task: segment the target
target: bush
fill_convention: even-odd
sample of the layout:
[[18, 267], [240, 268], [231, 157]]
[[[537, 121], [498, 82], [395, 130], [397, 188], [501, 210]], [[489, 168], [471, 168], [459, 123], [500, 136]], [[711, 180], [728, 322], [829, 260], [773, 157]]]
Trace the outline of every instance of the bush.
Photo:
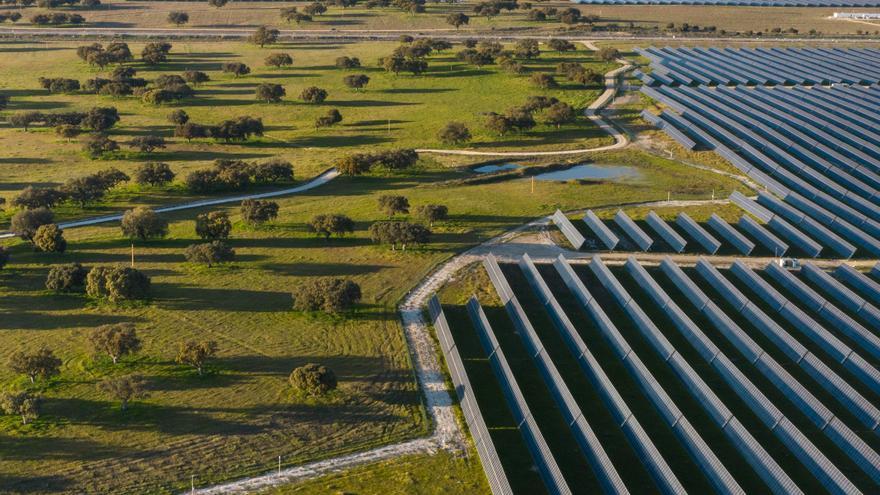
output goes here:
[[88, 270], [78, 263], [70, 263], [72, 264], [59, 265], [53, 266], [49, 271], [46, 282], [46, 289], [59, 292], [84, 292], [86, 279]]
[[293, 370], [289, 379], [291, 384], [300, 391], [313, 395], [321, 395], [337, 388], [337, 380], [334, 372], [325, 366], [312, 363], [308, 363]]
[[359, 285], [352, 281], [338, 278], [319, 278], [303, 282], [294, 288], [293, 295], [293, 309], [300, 311], [316, 311], [320, 310], [329, 313], [336, 313], [349, 309], [361, 300], [361, 291]]
[[150, 153], [158, 149], [164, 149], [166, 145], [164, 138], [160, 136], [139, 136], [131, 139], [128, 144], [132, 149], [136, 149], [144, 153]]
[[111, 301], [147, 299], [151, 284], [150, 278], [136, 269], [127, 267], [105, 267], [99, 266], [91, 269], [86, 278], [86, 293], [93, 298], [105, 298]]
[[33, 243], [36, 249], [43, 252], [52, 252], [63, 253], [66, 249], [67, 243], [63, 235], [63, 230], [59, 228], [56, 224], [52, 223], [39, 226], [35, 232], [33, 239]]
[[253, 180], [258, 183], [272, 183], [284, 181], [293, 181], [294, 177], [293, 166], [287, 161], [279, 159], [273, 159], [262, 163], [252, 163], [249, 167]]
[[66, 199], [65, 195], [62, 191], [52, 188], [35, 188], [32, 186], [26, 186], [12, 201], [12, 205], [23, 209], [50, 208]]
[[125, 212], [121, 221], [121, 227], [123, 234], [132, 239], [136, 239], [145, 240], [149, 238], [162, 237], [166, 236], [168, 232], [168, 222], [163, 218], [158, 216], [152, 209], [145, 207], [137, 207]]
[[235, 251], [225, 243], [218, 240], [216, 240], [208, 243], [194, 244], [187, 247], [184, 253], [185, 258], [188, 262], [206, 264], [209, 268], [218, 263], [233, 261], [235, 255]]
[[244, 221], [250, 224], [261, 224], [273, 219], [277, 218], [279, 207], [277, 203], [270, 201], [254, 200], [248, 199], [241, 202], [241, 214]]
[[341, 113], [336, 109], [329, 109], [326, 115], [316, 118], [315, 125], [316, 128], [329, 127], [335, 125], [343, 120]]
[[135, 182], [140, 185], [160, 186], [169, 183], [174, 179], [175, 175], [168, 164], [157, 162], [150, 162], [140, 165], [135, 172]]
[[250, 72], [250, 68], [246, 65], [242, 63], [236, 62], [223, 63], [222, 68], [223, 72], [230, 73], [237, 77], [251, 73]]
[[168, 121], [178, 126], [186, 124], [190, 120], [187, 112], [181, 109], [179, 109], [171, 112], [168, 117]]
[[119, 146], [117, 142], [111, 139], [107, 136], [103, 134], [92, 134], [84, 140], [83, 150], [92, 157], [97, 157], [103, 154], [118, 150], [119, 150]]
[[196, 218], [195, 230], [197, 235], [203, 239], [210, 239], [212, 240], [228, 238], [232, 227], [232, 225], [227, 213], [220, 211], [216, 211], [200, 214]]
[[530, 80], [533, 85], [539, 88], [546, 89], [555, 88], [559, 86], [552, 75], [545, 73], [540, 73], [540, 72], [532, 75]]
[[289, 54], [285, 53], [275, 53], [266, 57], [264, 61], [265, 65], [274, 67], [279, 68], [283, 66], [289, 66], [293, 64], [293, 58]]
[[359, 58], [355, 57], [342, 56], [335, 59], [335, 63], [336, 67], [344, 69], [350, 69], [362, 67]]
[[470, 131], [463, 123], [457, 122], [449, 122], [444, 128], [439, 131], [438, 136], [442, 143], [456, 145], [469, 141], [472, 137]]
[[344, 84], [348, 87], [357, 90], [355, 91], [362, 89], [369, 83], [370, 79], [368, 75], [362, 74], [351, 74], [353, 75], [348, 75], [343, 78]]
[[255, 93], [256, 99], [267, 102], [267, 103], [280, 102], [281, 100], [286, 94], [284, 87], [278, 84], [268, 83], [262, 83], [256, 87]]

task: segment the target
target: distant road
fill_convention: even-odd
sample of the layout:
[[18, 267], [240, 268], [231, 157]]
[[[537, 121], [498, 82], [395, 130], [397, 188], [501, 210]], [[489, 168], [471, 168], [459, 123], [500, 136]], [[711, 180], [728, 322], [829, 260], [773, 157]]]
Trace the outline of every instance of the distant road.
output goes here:
[[[84, 37], [112, 37], [121, 36], [141, 38], [231, 38], [242, 39], [248, 37], [257, 28], [129, 28], [93, 27], [62, 28], [44, 27], [12, 27], [2, 26], [0, 30], [0, 35], [7, 36]], [[465, 31], [450, 29], [408, 29], [406, 30], [280, 30], [280, 39], [326, 39], [395, 40], [402, 34], [434, 33], [448, 39], [486, 38], [499, 39], [543, 39], [554, 38], [576, 40], [584, 40], [584, 35], [570, 35], [506, 32]], [[594, 33], [591, 37], [596, 41], [698, 41], [795, 43], [814, 42], [839, 43], [880, 43], [880, 39], [830, 38], [710, 37], [641, 36], [637, 35], [627, 36], [610, 35], [597, 37]]]
[[[333, 167], [308, 182], [289, 188], [259, 193], [213, 198], [156, 208], [156, 213], [163, 213], [240, 202], [247, 199], [262, 199], [289, 195], [307, 191], [325, 184], [336, 178], [340, 173]], [[57, 225], [63, 229], [101, 224], [121, 220], [123, 213], [115, 214], [60, 223]], [[12, 232], [0, 232], [0, 239], [16, 237]]]

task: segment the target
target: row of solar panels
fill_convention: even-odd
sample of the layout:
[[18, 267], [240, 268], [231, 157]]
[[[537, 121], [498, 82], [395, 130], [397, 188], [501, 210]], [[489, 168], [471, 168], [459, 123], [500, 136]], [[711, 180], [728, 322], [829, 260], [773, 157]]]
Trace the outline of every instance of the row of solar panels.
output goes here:
[[876, 0], [753, 0], [572, 0], [573, 3], [588, 4], [629, 5], [712, 5], [778, 7], [880, 7], [880, 3]]
[[[857, 493], [861, 492], [836, 465], [750, 381], [633, 257], [624, 266], [633, 279], [670, 318], [675, 327], [763, 423], [826, 488], [833, 493]], [[661, 270], [697, 311], [703, 314], [732, 346], [870, 478], [880, 487], [880, 456], [730, 318], [669, 258], [661, 262]], [[664, 363], [668, 364], [770, 489], [777, 493], [802, 493], [798, 487], [661, 332], [597, 255], [589, 265], [598, 282], [611, 294]], [[563, 256], [553, 263], [561, 278], [599, 328], [641, 388], [668, 423], [717, 490], [724, 493], [743, 493], [742, 489], [641, 360]], [[682, 487], [611, 381], [595, 359], [527, 254], [518, 264], [549, 315], [553, 323], [629, 439], [631, 445], [660, 488], [667, 493], [683, 493]], [[880, 413], [875, 406], [752, 303], [710, 263], [700, 259], [695, 270], [767, 338], [862, 422], [864, 427], [878, 432]], [[572, 428], [576, 432], [572, 411], [580, 412], [494, 258], [490, 255], [483, 263], [519, 334]], [[608, 493], [624, 493], [626, 488], [595, 436], [589, 444], [581, 441], [581, 446]], [[741, 262], [732, 267], [732, 273], [760, 296], [793, 308], [793, 313], [809, 318], [768, 285]], [[839, 267], [834, 274], [873, 299], [880, 299], [875, 280], [849, 267]], [[856, 375], [863, 380], [877, 372], [850, 348], [847, 358], [860, 367]], [[840, 287], [829, 289], [840, 295], [862, 308], [867, 302], [832, 277]], [[565, 481], [560, 472], [547, 487], [558, 493]], [[771, 277], [794, 277], [776, 266], [766, 268]], [[549, 462], [539, 450], [532, 450], [539, 469]], [[490, 359], [501, 351], [493, 338], [493, 343], [485, 346]], [[810, 328], [814, 334], [829, 332], [813, 321]], [[516, 380], [511, 376], [499, 375], [499, 380]], [[476, 326], [489, 327], [485, 319]], [[792, 291], [801, 300], [803, 291]], [[792, 325], [807, 333], [799, 323]], [[479, 306], [474, 298], [469, 304]]]
[[636, 48], [636, 52], [651, 60], [652, 73], [648, 74], [640, 73], [636, 75], [649, 85], [784, 85], [798, 84], [817, 85], [838, 83], [871, 85], [880, 82], [880, 50], [870, 49], [808, 48], [717, 48], [713, 47], [663, 48]]
[[441, 305], [438, 298], [434, 296], [429, 302], [428, 309], [452, 382], [454, 386], [461, 410], [472, 437], [491, 490], [494, 495], [512, 495], [513, 491], [504, 471], [499, 457], [479, 407], [473, 390]]
[[[738, 230], [716, 214], [712, 215], [706, 223], [716, 234], [711, 233], [685, 213], [681, 212], [677, 215], [675, 224], [709, 254], [716, 254], [722, 245], [719, 237], [730, 244], [743, 255], [750, 255], [757, 245], [740, 232], [745, 232], [776, 257], [788, 254], [791, 243], [809, 257], [819, 257], [824, 247], [773, 211], [786, 211], [788, 207], [766, 193], [759, 194], [760, 204], [735, 191], [731, 196], [732, 201], [748, 212], [765, 222], [766, 227], [744, 214], [738, 221]], [[824, 244], [829, 246], [842, 257], [850, 258], [857, 249], [813, 220], [791, 209], [796, 225], [807, 225]], [[654, 212], [650, 211], [644, 221], [675, 253], [682, 253], [689, 243], [681, 234]], [[613, 219], [614, 223], [640, 250], [649, 251], [655, 244], [653, 238], [620, 209]], [[619, 247], [620, 239], [591, 209], [582, 218], [590, 232], [610, 251]], [[578, 250], [588, 241], [564, 214], [558, 210], [551, 218], [571, 244]], [[768, 204], [773, 210], [766, 208], [761, 204]]]
[[[695, 140], [710, 147], [768, 191], [759, 195], [758, 202], [778, 219], [783, 220], [842, 257], [850, 257], [859, 249], [870, 255], [880, 255], [880, 150], [874, 143], [880, 141], [880, 118], [847, 109], [852, 106], [841, 96], [836, 107], [821, 97], [800, 95], [807, 90], [758, 88], [751, 90], [740, 88], [654, 88], [643, 87], [642, 91], [674, 109], [677, 114], [665, 111], [657, 117]], [[874, 90], [878, 110], [880, 110], [880, 91]]]

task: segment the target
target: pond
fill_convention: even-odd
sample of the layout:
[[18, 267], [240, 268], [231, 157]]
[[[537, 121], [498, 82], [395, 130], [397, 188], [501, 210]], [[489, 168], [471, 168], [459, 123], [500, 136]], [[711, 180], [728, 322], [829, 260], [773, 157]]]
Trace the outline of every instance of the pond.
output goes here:
[[473, 171], [481, 174], [498, 172], [508, 170], [512, 170], [521, 168], [523, 166], [512, 163], [508, 163], [504, 164], [498, 164], [486, 165], [474, 168]]
[[563, 181], [579, 179], [613, 179], [639, 177], [640, 175], [639, 171], [633, 167], [625, 166], [601, 166], [589, 164], [582, 164], [567, 169], [544, 173], [535, 176], [536, 180], [557, 181]]

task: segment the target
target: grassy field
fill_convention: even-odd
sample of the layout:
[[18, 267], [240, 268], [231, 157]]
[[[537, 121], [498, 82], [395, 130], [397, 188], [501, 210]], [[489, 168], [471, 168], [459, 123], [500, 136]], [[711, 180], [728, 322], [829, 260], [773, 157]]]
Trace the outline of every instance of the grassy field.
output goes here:
[[[0, 145], [5, 150], [0, 161], [0, 196], [10, 199], [27, 185], [50, 186], [112, 165], [130, 173], [139, 163], [154, 160], [167, 161], [182, 179], [186, 172], [220, 158], [249, 160], [282, 158], [294, 163], [297, 178], [306, 179], [331, 165], [334, 159], [345, 154], [395, 147], [443, 147], [435, 133], [449, 121], [465, 122], [475, 137], [469, 146], [478, 150], [557, 149], [598, 146], [613, 141], [585, 118], [561, 128], [541, 124], [528, 133], [497, 136], [483, 128], [483, 112], [504, 110], [523, 103], [529, 94], [553, 95], [582, 109], [596, 97], [598, 89], [563, 84], [559, 89], [543, 91], [531, 87], [527, 76], [514, 76], [501, 72], [495, 65], [479, 69], [457, 62], [451, 52], [430, 57], [428, 74], [418, 77], [389, 74], [375, 66], [377, 59], [391, 52], [395, 43], [354, 43], [350, 44], [288, 43], [262, 49], [242, 43], [176, 43], [168, 63], [149, 68], [135, 62], [139, 77], [150, 79], [162, 74], [178, 74], [186, 70], [205, 70], [213, 80], [197, 89], [197, 96], [173, 106], [148, 106], [134, 97], [119, 99], [88, 94], [62, 95], [39, 89], [38, 76], [75, 78], [81, 81], [108, 74], [89, 67], [75, 56], [76, 43], [0, 43], [0, 52], [9, 58], [0, 68], [0, 90], [13, 98], [5, 114], [26, 110], [71, 111], [111, 105], [118, 108], [122, 119], [110, 136], [121, 143], [124, 150], [113, 159], [92, 160], [83, 154], [79, 141], [60, 138], [48, 127], [28, 131], [0, 126]], [[194, 122], [209, 124], [244, 115], [263, 118], [267, 135], [244, 143], [220, 144], [207, 140], [171, 139], [173, 127], [166, 117], [175, 108], [184, 108]], [[179, 187], [117, 190], [110, 200], [121, 205], [181, 201], [185, 192]], [[612, 66], [595, 60], [588, 50], [561, 55], [546, 51], [540, 59], [527, 63], [531, 71], [551, 71], [561, 61], [579, 61], [603, 73]], [[156, 133], [171, 141], [167, 149], [150, 155], [128, 151], [123, 144], [131, 137]], [[265, 81], [284, 85], [288, 94], [283, 103], [267, 104], [255, 101], [254, 88]], [[298, 100], [299, 92], [312, 84], [326, 89], [330, 96], [322, 105], [307, 105]], [[295, 59], [293, 68], [278, 70], [264, 67], [263, 60], [269, 53], [289, 52]], [[333, 128], [315, 130], [314, 119], [337, 107], [343, 115], [343, 123]], [[365, 91], [356, 92], [345, 87], [342, 78], [351, 73], [367, 73], [372, 80]], [[219, 72], [222, 62], [239, 61], [251, 66], [252, 74], [238, 78]], [[364, 68], [346, 72], [333, 66], [336, 58], [343, 55], [360, 57]], [[142, 44], [132, 43], [132, 51], [139, 54]], [[444, 163], [463, 163], [458, 158]]]
[[[198, 2], [108, 0], [100, 9], [81, 11], [89, 26], [117, 28], [134, 27], [161, 28], [172, 27], [167, 20], [168, 11], [187, 11], [191, 20], [182, 28], [252, 28], [262, 25], [307, 31], [388, 30], [456, 33], [525, 30], [543, 33], [571, 31], [558, 21], [529, 22], [526, 10], [507, 12], [489, 19], [472, 15], [469, 24], [456, 30], [444, 21], [449, 12], [464, 12], [470, 15], [476, 1], [449, 4], [428, 2], [425, 13], [413, 15], [395, 8], [369, 9], [358, 7], [346, 8], [332, 7], [323, 15], [314, 17], [312, 22], [290, 25], [279, 17], [280, 9], [289, 5], [304, 6], [308, 2], [232, 2], [220, 9]], [[876, 23], [843, 21], [828, 18], [839, 8], [819, 7], [783, 7], [648, 5], [574, 5], [586, 15], [598, 15], [600, 20], [595, 24], [602, 30], [615, 25], [625, 32], [632, 27], [663, 31], [669, 23], [706, 27], [713, 26], [728, 33], [796, 28], [803, 35], [815, 30], [824, 35], [854, 35], [859, 31], [872, 33], [880, 28]], [[535, 7], [551, 6], [561, 9], [574, 6], [568, 2], [548, 1]], [[25, 9], [25, 19], [18, 22], [24, 25], [32, 13], [45, 12], [42, 8]], [[571, 32], [589, 34], [589, 28], [582, 27]], [[859, 8], [859, 12], [877, 12], [871, 8]]]
[[475, 451], [469, 451], [466, 457], [461, 457], [442, 451], [432, 455], [411, 456], [352, 469], [343, 473], [330, 475], [313, 480], [281, 487], [260, 492], [260, 495], [300, 495], [338, 493], [365, 495], [407, 495], [411, 494], [428, 495], [439, 494], [468, 495], [490, 492]]
[[[668, 188], [680, 187], [682, 197], [703, 198], [716, 189], [735, 187], [732, 180], [638, 152], [598, 154], [597, 162], [637, 166], [642, 180], [622, 182], [537, 182], [533, 194], [529, 180], [520, 179], [480, 184], [437, 186], [472, 174], [428, 162], [406, 175], [342, 178], [304, 195], [280, 199], [281, 213], [277, 223], [258, 229], [242, 226], [234, 208], [230, 210], [236, 223], [231, 242], [239, 257], [232, 265], [206, 269], [183, 262], [182, 248], [195, 241], [192, 219], [197, 210], [174, 215], [169, 238], [137, 245], [136, 264], [153, 278], [152, 301], [142, 305], [106, 306], [81, 297], [53, 295], [42, 288], [46, 273], [52, 264], [78, 261], [87, 265], [126, 263], [130, 255], [129, 242], [121, 238], [117, 224], [68, 230], [69, 251], [60, 257], [35, 253], [19, 241], [11, 241], [13, 261], [0, 274], [0, 363], [14, 351], [49, 344], [64, 361], [61, 376], [38, 388], [47, 397], [45, 416], [24, 428], [12, 416], [0, 419], [0, 475], [19, 492], [116, 493], [165, 492], [186, 488], [191, 474], [202, 484], [272, 469], [278, 455], [289, 465], [418, 435], [427, 430], [394, 306], [402, 295], [440, 261], [476, 243], [557, 208], [573, 209], [664, 197]], [[404, 193], [413, 205], [440, 203], [449, 205], [451, 218], [435, 227], [435, 243], [421, 250], [402, 253], [368, 243], [367, 224], [382, 217], [375, 206], [378, 195]], [[312, 276], [349, 276], [363, 287], [364, 302], [353, 314], [334, 318], [290, 312], [290, 288]], [[96, 325], [119, 321], [135, 322], [144, 340], [144, 352], [115, 368], [89, 354], [85, 333]], [[340, 391], [323, 401], [308, 400], [293, 393], [286, 381], [291, 368], [310, 360], [329, 364], [340, 377]], [[108, 375], [140, 372], [153, 382], [152, 396], [133, 405], [125, 416], [94, 385]], [[173, 362], [177, 342], [188, 337], [218, 340], [221, 352], [204, 379]], [[347, 214], [358, 223], [355, 235], [327, 243], [308, 234], [302, 222], [325, 211]], [[0, 368], [0, 387], [6, 390], [22, 388], [27, 382]]]

